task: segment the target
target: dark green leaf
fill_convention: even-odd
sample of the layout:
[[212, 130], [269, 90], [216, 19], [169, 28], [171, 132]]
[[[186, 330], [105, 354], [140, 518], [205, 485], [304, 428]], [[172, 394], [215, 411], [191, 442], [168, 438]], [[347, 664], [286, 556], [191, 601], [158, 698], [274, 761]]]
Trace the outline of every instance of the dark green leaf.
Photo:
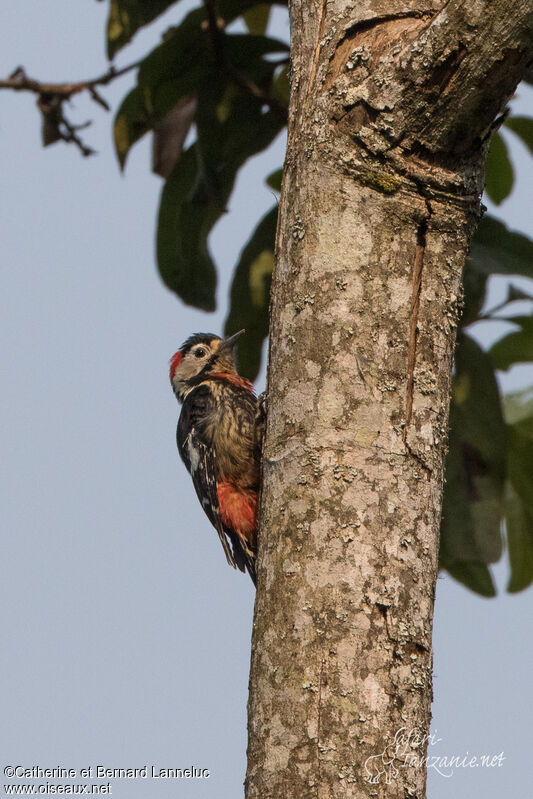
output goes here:
[[479, 318], [484, 319], [500, 320], [504, 319], [506, 321], [512, 320], [513, 317], [502, 317], [501, 312], [505, 310], [509, 312], [508, 306], [512, 303], [518, 301], [533, 301], [533, 296], [519, 288], [518, 288], [511, 284], [507, 285], [507, 291], [506, 298], [494, 306], [483, 312]]
[[273, 83], [271, 93], [276, 100], [287, 107], [289, 106], [290, 92], [289, 67], [285, 66], [280, 71]]
[[455, 355], [455, 371], [452, 392], [452, 406], [458, 424], [455, 429], [460, 435], [461, 441], [477, 450], [483, 461], [498, 480], [503, 480], [505, 473], [506, 447], [506, 428], [503, 415], [500, 393], [489, 356], [469, 335], [461, 334], [458, 339]]
[[518, 592], [529, 586], [533, 581], [533, 514], [531, 505], [528, 507], [516, 493], [511, 486], [507, 486], [505, 507], [506, 515], [506, 527], [509, 557], [511, 572], [510, 578], [507, 588], [508, 592]]
[[201, 26], [204, 17], [202, 11], [196, 10], [186, 16], [181, 25], [147, 56], [140, 66], [137, 80], [138, 84], [125, 98], [116, 115], [114, 127], [115, 147], [122, 169], [130, 148], [136, 142], [170, 111], [174, 108], [181, 98], [193, 94], [203, 82], [207, 81], [212, 64], [209, 58], [207, 37]]
[[164, 178], [168, 178], [182, 154], [184, 145], [194, 120], [197, 106], [197, 98], [195, 94], [183, 96], [174, 107], [160, 120], [154, 123], [152, 145], [152, 171]]
[[464, 327], [478, 320], [485, 302], [486, 290], [488, 275], [480, 271], [476, 267], [476, 262], [469, 257], [466, 262], [463, 278], [464, 303], [462, 316], [460, 322], [460, 326]]
[[115, 118], [113, 131], [114, 135], [115, 150], [122, 170], [124, 167], [127, 155], [131, 146], [143, 136], [152, 127], [152, 113], [151, 104], [145, 102], [143, 92], [136, 87], [124, 98]]
[[281, 186], [282, 180], [283, 170], [284, 169], [280, 168], [271, 173], [266, 179], [267, 185], [279, 193], [281, 190]]
[[504, 124], [518, 136], [526, 146], [531, 154], [533, 154], [533, 119], [531, 118], [520, 116], [515, 116], [511, 117], [508, 117]]
[[112, 59], [117, 52], [130, 41], [138, 30], [155, 19], [170, 7], [177, 0], [111, 0], [110, 11], [107, 24], [107, 50], [108, 58]]
[[533, 512], [533, 447], [531, 438], [526, 434], [529, 432], [527, 422], [523, 422], [511, 427], [510, 438], [509, 463], [508, 467], [509, 479], [515, 492], [519, 495], [526, 508]]
[[182, 156], [164, 186], [160, 203], [157, 237], [157, 250], [159, 270], [164, 283], [186, 303], [205, 310], [215, 310], [216, 271], [207, 247], [207, 237], [220, 212], [212, 206], [199, 189], [197, 181], [198, 170], [197, 151], [193, 144]]
[[245, 23], [250, 33], [258, 35], [264, 34], [268, 25], [271, 7], [271, 5], [267, 3], [263, 3], [251, 8], [243, 14]]
[[533, 417], [533, 386], [523, 390], [504, 395], [504, 414], [507, 423], [511, 425], [529, 423]]
[[[144, 59], [139, 68], [137, 86], [127, 95], [117, 113], [114, 126], [115, 147], [122, 169], [131, 146], [136, 142], [170, 111], [174, 108], [181, 98], [198, 93], [211, 81], [219, 85], [222, 78], [220, 68], [213, 62], [209, 38], [202, 24], [205, 18], [203, 10], [197, 9], [188, 14], [177, 28]], [[275, 66], [261, 57], [265, 55], [289, 50], [286, 43], [263, 36], [235, 34], [224, 36], [223, 41], [225, 56], [234, 68], [238, 69], [244, 77], [252, 77], [255, 82], [269, 89]], [[253, 4], [244, 1], [226, 0], [224, 6], [229, 13], [225, 18], [229, 21], [244, 8]]]
[[521, 316], [515, 317], [508, 317], [506, 321], [512, 322], [520, 326], [520, 330], [508, 334], [494, 344], [490, 350], [490, 355], [496, 369], [506, 370], [516, 363], [533, 361], [533, 317]]
[[184, 84], [180, 85], [171, 81], [156, 88], [153, 93], [148, 88], [144, 89], [137, 87], [126, 96], [116, 115], [114, 126], [114, 132], [115, 148], [121, 169], [123, 169], [130, 149], [145, 134], [156, 127], [174, 109], [181, 103], [193, 101], [194, 93], [187, 94], [184, 90]]
[[[178, 163], [167, 181], [161, 198], [157, 242], [158, 264], [163, 281], [187, 303], [206, 309], [213, 309], [215, 304], [215, 268], [208, 251], [207, 236], [220, 216], [224, 213], [238, 172], [247, 159], [267, 147], [284, 125], [283, 120], [271, 111], [264, 111], [262, 101], [231, 80], [231, 75], [214, 63], [209, 53], [204, 60], [209, 69], [207, 78], [196, 83], [198, 103], [195, 117], [197, 141]], [[263, 36], [241, 35], [225, 35], [223, 41], [225, 57], [233, 67], [260, 87], [270, 84], [276, 66], [261, 57], [266, 54], [286, 49], [286, 44]], [[166, 79], [177, 75], [183, 67], [179, 59], [168, 59], [166, 54], [173, 41], [174, 37], [162, 45], [144, 62], [139, 75], [140, 86], [151, 81], [154, 74], [164, 73]], [[199, 20], [191, 20], [193, 13], [187, 18], [196, 32]], [[184, 48], [192, 45], [179, 39]]]
[[[503, 490], [506, 466], [506, 430], [503, 418], [499, 393], [490, 359], [472, 339], [462, 333], [458, 341], [451, 409], [449, 451], [446, 462], [446, 481], [444, 490], [440, 561], [442, 566], [464, 582], [471, 576], [473, 580], [486, 582], [488, 573], [481, 565], [497, 561], [501, 555], [501, 522], [503, 511]], [[474, 590], [479, 590], [473, 582], [469, 586]]]
[[506, 144], [502, 137], [499, 133], [495, 133], [491, 140], [486, 169], [486, 182], [485, 189], [490, 199], [496, 204], [500, 204], [511, 192], [514, 178], [512, 165], [509, 158]]
[[262, 345], [264, 340], [268, 335], [269, 325], [269, 306], [271, 275], [274, 263], [274, 246], [277, 216], [277, 205], [264, 216], [254, 231], [248, 243], [242, 252], [233, 277], [230, 299], [230, 310], [225, 326], [225, 335], [230, 335], [242, 328], [246, 328], [246, 335], [239, 340], [238, 349], [239, 371], [252, 380], [256, 379], [260, 366]]
[[139, 87], [152, 90], [156, 87], [175, 81], [180, 86], [185, 85], [179, 94], [188, 92], [197, 88], [197, 84], [207, 72], [209, 47], [206, 32], [202, 29], [203, 15], [198, 9], [189, 13], [182, 22], [161, 44], [154, 48], [142, 62], [139, 68], [138, 79]]
[[204, 182], [211, 197], [224, 211], [232, 189], [237, 172], [247, 159], [266, 148], [272, 141], [283, 126], [283, 121], [272, 112], [263, 112], [261, 101], [251, 97], [244, 91], [231, 86], [231, 91], [225, 93], [223, 104], [218, 104], [213, 81], [201, 96], [196, 121]]
[[504, 223], [490, 216], [485, 216], [480, 222], [472, 243], [471, 253], [467, 269], [473, 269], [481, 274], [516, 274], [528, 277], [533, 277], [533, 242], [526, 236], [509, 230]]
[[511, 575], [507, 590], [512, 592], [521, 590], [533, 582], [533, 387], [505, 397], [505, 415], [509, 424], [508, 479], [505, 499], [506, 525]]
[[523, 81], [529, 85], [533, 85], [533, 66], [529, 65], [526, 69], [523, 76]]
[[[250, 69], [254, 76], [258, 77], [257, 72], [258, 58], [264, 55], [276, 53], [288, 53], [289, 49], [288, 44], [278, 39], [261, 35], [243, 34], [234, 34], [225, 36], [223, 41], [226, 55], [233, 67], [245, 70]], [[269, 74], [275, 69], [275, 65], [265, 60], [264, 64]]]
[[445, 566], [450, 575], [476, 593], [489, 598], [496, 596], [496, 592], [489, 569], [485, 564], [472, 562], [460, 562]]
[[[202, 10], [197, 9], [190, 12], [165, 40], [159, 45], [144, 59], [139, 68], [138, 82], [141, 87], [150, 87], [172, 80], [191, 82], [191, 77], [184, 77], [184, 73], [196, 75], [197, 82], [207, 69], [211, 69], [217, 79], [221, 77], [222, 67], [214, 62], [209, 37], [204, 25], [205, 17]], [[257, 67], [263, 55], [275, 53], [288, 53], [287, 43], [277, 39], [260, 35], [226, 33], [221, 40], [223, 51], [231, 66], [246, 70], [250, 69], [257, 77]], [[247, 3], [227, 2], [228, 9], [233, 7], [236, 12]], [[275, 65], [265, 61], [269, 74], [275, 69]], [[187, 90], [200, 87], [198, 85], [188, 86]], [[231, 18], [225, 17], [228, 22]]]
[[[487, 467], [475, 449], [463, 444], [451, 430], [450, 437], [450, 449], [446, 462], [446, 482], [444, 490], [441, 529], [441, 565], [448, 569], [451, 564], [464, 561], [489, 563], [497, 561], [501, 555], [501, 543], [500, 524], [503, 510], [501, 503], [501, 484], [489, 475]], [[452, 425], [456, 424], [456, 420], [452, 417]]]
[[229, 116], [221, 122], [217, 113], [217, 102], [223, 87], [217, 89], [213, 81], [200, 96], [197, 118], [198, 141], [181, 159], [167, 181], [161, 199], [157, 241], [158, 263], [164, 283], [187, 303], [210, 311], [215, 305], [215, 270], [207, 248], [207, 237], [214, 224], [225, 210], [238, 171], [248, 158], [268, 146], [284, 124], [274, 113], [261, 111], [261, 103], [238, 89], [232, 97]]
[[508, 288], [508, 294], [506, 302], [511, 302], [525, 300], [533, 300], [533, 294], [527, 292], [522, 289], [515, 286], [511, 284]]

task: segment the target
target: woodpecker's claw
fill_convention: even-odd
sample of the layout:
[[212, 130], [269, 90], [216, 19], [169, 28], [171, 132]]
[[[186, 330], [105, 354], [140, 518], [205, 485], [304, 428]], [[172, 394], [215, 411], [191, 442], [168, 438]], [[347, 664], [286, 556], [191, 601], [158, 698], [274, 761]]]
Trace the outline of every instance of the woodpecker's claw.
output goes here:
[[258, 407], [260, 415], [265, 421], [266, 419], [268, 407], [267, 399], [267, 395], [266, 391], [258, 395], [257, 399], [258, 401]]

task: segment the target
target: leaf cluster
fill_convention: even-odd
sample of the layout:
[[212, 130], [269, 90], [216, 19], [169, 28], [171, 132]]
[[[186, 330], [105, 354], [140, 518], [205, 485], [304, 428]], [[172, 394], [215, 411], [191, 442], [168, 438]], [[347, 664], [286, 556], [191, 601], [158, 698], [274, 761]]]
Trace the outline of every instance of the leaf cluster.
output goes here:
[[[117, 113], [114, 126], [115, 145], [120, 164], [124, 166], [131, 147], [149, 131], [156, 131], [161, 138], [161, 123], [174, 113], [174, 127], [169, 136], [183, 123], [176, 111], [185, 100], [194, 101], [194, 116], [189, 116], [185, 124], [194, 127], [194, 139], [185, 150], [178, 149], [164, 169], [167, 173], [160, 203], [157, 230], [157, 257], [159, 270], [164, 283], [186, 303], [207, 311], [215, 309], [216, 268], [208, 246], [208, 236], [226, 208], [239, 170], [248, 159], [268, 147], [285, 125], [288, 96], [280, 90], [288, 60], [288, 44], [264, 35], [270, 6], [247, 0], [221, 0], [216, 8], [207, 4], [188, 13], [179, 25], [169, 30], [161, 43], [143, 60], [139, 68], [136, 87], [126, 96]], [[113, 0], [108, 25], [108, 51], [111, 56], [132, 38], [135, 32], [173, 4], [169, 2], [149, 4], [127, 0]], [[246, 269], [248, 282], [256, 280], [257, 267], [247, 262], [248, 254], [244, 253], [236, 272], [232, 294], [238, 306], [256, 299], [255, 329], [261, 315], [263, 339], [267, 335], [268, 285], [261, 304], [242, 276]], [[263, 342], [256, 336], [247, 336], [248, 351], [240, 350], [244, 359], [257, 370], [260, 362], [253, 350]], [[248, 25], [248, 33], [229, 32], [228, 27], [240, 16]], [[226, 326], [232, 330], [243, 312], [234, 305]], [[264, 239], [264, 226], [262, 222], [254, 235]], [[182, 143], [189, 133], [188, 129], [181, 134]]]
[[[208, 244], [208, 236], [227, 206], [238, 172], [247, 159], [265, 149], [285, 126], [288, 101], [288, 44], [265, 35], [272, 4], [243, 0], [205, 0], [202, 6], [188, 13], [140, 63], [136, 86], [125, 98], [116, 115], [114, 129], [116, 152], [123, 168], [132, 146], [150, 130], [167, 155], [162, 173], [166, 179], [161, 196], [157, 233], [157, 260], [162, 280], [186, 303], [207, 311], [215, 308], [216, 269]], [[440, 565], [469, 588], [487, 597], [496, 593], [488, 566], [502, 557], [502, 531], [506, 530], [511, 573], [508, 590], [517, 592], [533, 582], [533, 399], [528, 393], [502, 399], [495, 370], [506, 370], [515, 364], [533, 360], [533, 315], [510, 316], [513, 301], [532, 298], [511, 285], [506, 300], [490, 312], [484, 312], [488, 277], [498, 275], [533, 277], [533, 242], [491, 217], [485, 217], [478, 228], [464, 274], [465, 306], [456, 352], [441, 536]], [[262, 344], [268, 334], [268, 312], [277, 212], [276, 205], [259, 222], [243, 250], [233, 276], [226, 334], [247, 328], [239, 350], [240, 370], [253, 380], [260, 370]], [[107, 32], [110, 59], [144, 26], [175, 4], [177, 0], [111, 0]], [[486, 194], [499, 205], [512, 191], [514, 174], [505, 137], [499, 132], [492, 136], [487, 167]], [[513, 329], [485, 352], [470, 334], [474, 323], [504, 318], [513, 324]], [[533, 155], [533, 118], [508, 117], [502, 130], [518, 137]], [[281, 169], [266, 178], [272, 189], [281, 190]], [[234, 22], [239, 19], [246, 27], [236, 32]]]
[[[465, 308], [457, 344], [450, 416], [449, 449], [447, 459], [441, 530], [440, 566], [473, 590], [485, 596], [494, 596], [495, 589], [488, 565], [501, 558], [505, 531], [510, 565], [509, 591], [522, 590], [533, 582], [533, 407], [529, 389], [519, 394], [502, 397], [496, 377], [496, 370], [507, 370], [516, 364], [533, 361], [533, 315], [512, 315], [513, 303], [526, 300], [529, 307], [533, 296], [509, 283], [505, 300], [491, 310], [483, 312], [488, 278], [493, 275], [533, 277], [533, 242], [523, 235], [509, 231], [502, 222], [487, 215], [481, 222], [474, 239], [464, 275]], [[485, 352], [472, 337], [472, 326], [479, 321], [510, 324], [514, 327]]]

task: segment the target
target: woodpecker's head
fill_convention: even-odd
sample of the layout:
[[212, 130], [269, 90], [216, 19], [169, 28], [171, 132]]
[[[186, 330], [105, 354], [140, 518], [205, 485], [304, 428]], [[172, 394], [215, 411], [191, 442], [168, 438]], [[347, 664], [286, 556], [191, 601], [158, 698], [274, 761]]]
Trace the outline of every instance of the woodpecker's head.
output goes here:
[[234, 359], [233, 350], [238, 338], [246, 331], [242, 330], [227, 339], [223, 339], [213, 334], [198, 333], [190, 336], [173, 356], [170, 361], [170, 381], [178, 400], [183, 401], [187, 394], [197, 385], [211, 375], [218, 374], [237, 375]]

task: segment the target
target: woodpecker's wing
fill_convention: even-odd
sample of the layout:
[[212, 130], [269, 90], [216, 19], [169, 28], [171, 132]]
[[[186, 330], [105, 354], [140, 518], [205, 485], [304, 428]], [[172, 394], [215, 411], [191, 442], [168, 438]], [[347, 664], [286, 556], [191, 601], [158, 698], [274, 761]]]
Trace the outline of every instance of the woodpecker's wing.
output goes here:
[[214, 453], [212, 448], [203, 443], [195, 428], [192, 428], [184, 441], [184, 448], [187, 452], [190, 462], [189, 469], [198, 498], [206, 514], [219, 535], [228, 563], [235, 568], [237, 564], [235, 558], [230, 548], [227, 536], [220, 515], [217, 492], [218, 474]]
[[235, 568], [245, 571], [246, 559], [237, 540], [224, 526], [221, 518], [217, 490], [219, 475], [215, 452], [211, 444], [206, 442], [203, 422], [209, 414], [209, 409], [214, 400], [210, 391], [205, 387], [199, 387], [188, 396], [183, 405], [177, 429], [177, 444], [180, 455], [191, 475], [198, 498], [207, 516], [219, 535], [228, 563]]

